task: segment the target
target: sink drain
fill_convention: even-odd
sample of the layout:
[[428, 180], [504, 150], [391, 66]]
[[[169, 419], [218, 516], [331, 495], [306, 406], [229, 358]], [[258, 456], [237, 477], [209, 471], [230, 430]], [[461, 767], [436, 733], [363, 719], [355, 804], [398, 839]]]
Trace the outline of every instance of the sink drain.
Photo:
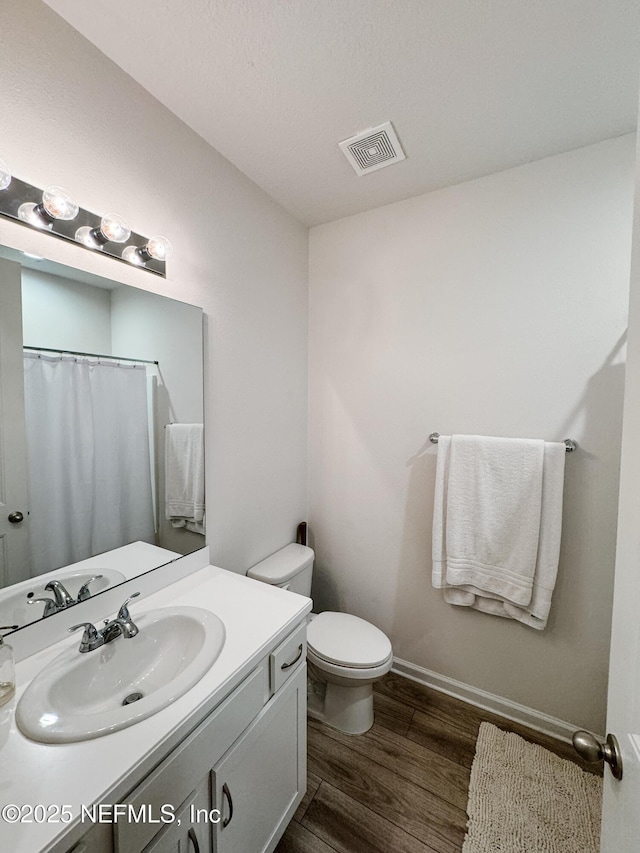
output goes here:
[[144, 693], [140, 692], [133, 692], [124, 698], [122, 705], [125, 706], [131, 704], [143, 698]]

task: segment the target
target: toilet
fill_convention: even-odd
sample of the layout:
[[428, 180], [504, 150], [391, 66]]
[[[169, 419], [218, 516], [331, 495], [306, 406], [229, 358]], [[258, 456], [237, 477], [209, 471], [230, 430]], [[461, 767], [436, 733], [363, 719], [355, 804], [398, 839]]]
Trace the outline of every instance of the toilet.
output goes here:
[[[337, 612], [327, 611], [316, 615], [311, 613], [307, 629], [308, 699], [308, 714], [348, 734], [362, 734], [370, 729], [374, 722], [373, 701], [373, 683], [390, 670], [393, 658], [391, 642], [383, 632], [367, 621], [353, 615]], [[254, 566], [247, 573], [248, 577], [310, 597], [314, 555], [312, 548], [298, 544], [290, 544]]]

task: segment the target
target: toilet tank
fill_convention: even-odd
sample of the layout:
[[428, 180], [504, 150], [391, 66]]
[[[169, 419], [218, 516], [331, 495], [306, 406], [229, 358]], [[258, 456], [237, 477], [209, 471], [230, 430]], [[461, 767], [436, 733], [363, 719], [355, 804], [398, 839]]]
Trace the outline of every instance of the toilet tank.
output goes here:
[[286, 546], [260, 562], [248, 570], [247, 576], [266, 583], [272, 584], [296, 593], [310, 597], [314, 556], [314, 552], [311, 548], [295, 543]]

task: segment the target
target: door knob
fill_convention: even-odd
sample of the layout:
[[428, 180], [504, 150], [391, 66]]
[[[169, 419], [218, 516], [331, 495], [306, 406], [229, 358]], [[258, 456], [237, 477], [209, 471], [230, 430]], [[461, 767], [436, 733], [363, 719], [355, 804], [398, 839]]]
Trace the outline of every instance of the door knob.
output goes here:
[[604, 761], [608, 764], [614, 777], [619, 780], [622, 778], [623, 771], [622, 764], [622, 758], [618, 742], [615, 736], [611, 733], [607, 734], [605, 743], [600, 742], [592, 733], [582, 730], [574, 732], [572, 739], [573, 746], [582, 759], [589, 763]]
[[8, 516], [8, 521], [13, 524], [21, 523], [24, 519], [23, 513], [19, 511], [13, 511]]

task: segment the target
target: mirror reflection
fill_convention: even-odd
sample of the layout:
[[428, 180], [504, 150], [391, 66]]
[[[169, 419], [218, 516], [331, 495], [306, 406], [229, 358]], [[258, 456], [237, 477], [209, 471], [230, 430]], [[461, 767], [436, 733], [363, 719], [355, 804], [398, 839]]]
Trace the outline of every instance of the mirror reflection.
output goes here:
[[204, 546], [206, 523], [204, 497], [202, 310], [193, 306], [5, 249], [0, 258], [0, 626], [21, 626], [75, 604], [100, 591]]

